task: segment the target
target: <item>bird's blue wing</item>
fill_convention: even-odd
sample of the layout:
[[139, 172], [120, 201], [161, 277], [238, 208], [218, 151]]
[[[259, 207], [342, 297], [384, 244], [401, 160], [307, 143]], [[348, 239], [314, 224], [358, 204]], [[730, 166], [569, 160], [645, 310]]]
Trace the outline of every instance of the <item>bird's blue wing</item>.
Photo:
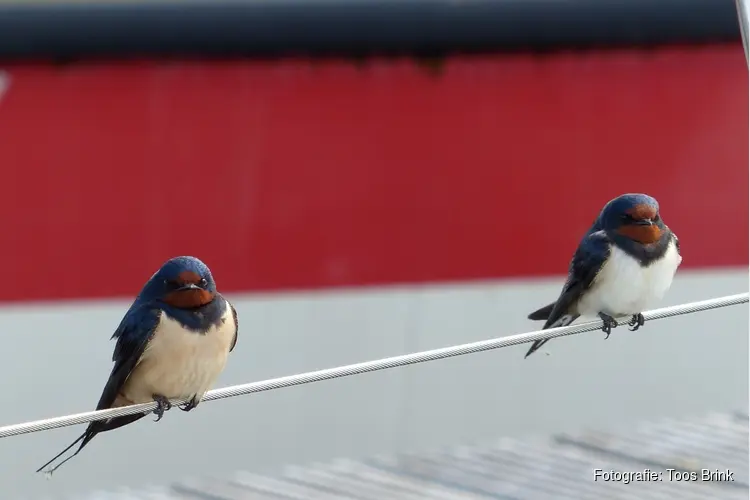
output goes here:
[[586, 236], [581, 242], [570, 264], [568, 276], [562, 291], [551, 312], [545, 324], [545, 329], [556, 323], [562, 316], [568, 314], [574, 304], [593, 283], [597, 275], [611, 254], [611, 243], [604, 231], [596, 231]]
[[128, 377], [138, 362], [159, 323], [161, 310], [148, 304], [140, 304], [136, 302], [129, 310], [114, 333], [112, 338], [117, 340], [113, 353], [114, 366], [97, 405], [97, 410], [108, 408], [113, 404]]
[[[110, 408], [115, 401], [122, 387], [139, 360], [158, 324], [161, 311], [137, 300], [128, 311], [113, 335], [117, 340], [113, 355], [114, 366], [97, 405], [97, 410]], [[90, 422], [83, 434], [69, 446], [37, 470], [37, 473], [59, 458], [79, 442], [81, 442], [77, 450], [50, 470], [52, 472], [79, 453], [98, 433], [115, 429], [138, 420], [145, 416], [145, 412], [102, 420], [97, 420]]]

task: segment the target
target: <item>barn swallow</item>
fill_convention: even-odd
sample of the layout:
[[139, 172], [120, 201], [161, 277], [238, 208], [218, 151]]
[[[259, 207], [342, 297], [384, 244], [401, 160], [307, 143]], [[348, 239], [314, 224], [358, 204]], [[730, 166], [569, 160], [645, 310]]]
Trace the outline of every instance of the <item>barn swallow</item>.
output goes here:
[[[642, 312], [649, 305], [661, 299], [670, 287], [676, 271], [682, 260], [678, 238], [664, 223], [660, 216], [658, 201], [645, 194], [624, 194], [608, 202], [581, 241], [570, 263], [567, 280], [557, 301], [531, 313], [528, 318], [532, 320], [546, 320], [543, 329], [567, 326], [581, 316], [598, 316], [604, 323], [602, 330], [609, 336], [612, 328], [617, 326], [616, 317], [632, 316], [629, 326], [633, 332], [645, 324]], [[525, 358], [539, 349], [548, 339], [534, 341]]]
[[[238, 318], [234, 307], [217, 291], [215, 282], [208, 267], [196, 257], [183, 256], [169, 259], [145, 284], [112, 336], [116, 341], [112, 358], [114, 365], [95, 409], [99, 410], [155, 401], [158, 405], [154, 412], [157, 422], [171, 406], [170, 399], [189, 401], [178, 407], [185, 412], [195, 408], [223, 370], [229, 353], [236, 345], [238, 333]], [[51, 473], [80, 452], [98, 433], [115, 429], [137, 421], [149, 412], [91, 422], [80, 437], [55, 457], [37, 470], [38, 473], [80, 442], [77, 451], [46, 472]]]

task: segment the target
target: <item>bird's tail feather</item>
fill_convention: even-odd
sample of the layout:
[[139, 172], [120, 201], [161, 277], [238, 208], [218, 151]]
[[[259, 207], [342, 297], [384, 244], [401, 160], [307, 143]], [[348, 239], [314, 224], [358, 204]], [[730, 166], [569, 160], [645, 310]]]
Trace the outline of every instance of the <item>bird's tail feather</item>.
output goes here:
[[72, 443], [67, 447], [46, 463], [36, 470], [37, 473], [40, 472], [71, 449], [78, 443], [82, 442], [78, 448], [74, 453], [63, 460], [55, 466], [45, 471], [46, 473], [51, 474], [65, 463], [77, 455], [93, 438], [98, 432], [90, 427]]
[[528, 357], [544, 345], [548, 340], [549, 339], [544, 339], [542, 340], [538, 340], [534, 342], [527, 352], [524, 357], [524, 359], [528, 358]]
[[549, 317], [556, 303], [554, 302], [545, 306], [533, 312], [528, 315], [528, 319], [537, 321], [538, 320], [547, 320]]
[[[66, 458], [58, 464], [45, 472], [51, 474], [61, 466], [80, 452], [98, 433], [113, 430], [143, 418], [147, 413], [142, 414], [133, 414], [102, 421], [95, 421], [90, 423], [85, 432], [72, 443], [53, 458], [42, 466], [35, 472], [40, 472], [46, 467], [55, 461], [72, 448], [78, 443], [81, 442], [80, 446], [73, 454]], [[103, 409], [98, 407], [97, 409]]]
[[[577, 319], [580, 316], [577, 314], [566, 314], [561, 316], [558, 320], [548, 326], [545, 326], [544, 330], [545, 329], [567, 326]], [[551, 339], [542, 339], [534, 342], [526, 354], [524, 359], [542, 347], [542, 346]]]

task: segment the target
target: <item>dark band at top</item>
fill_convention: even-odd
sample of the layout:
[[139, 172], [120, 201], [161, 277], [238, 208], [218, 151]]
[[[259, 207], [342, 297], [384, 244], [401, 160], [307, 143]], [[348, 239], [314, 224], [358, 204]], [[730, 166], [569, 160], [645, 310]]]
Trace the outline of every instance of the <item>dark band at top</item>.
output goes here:
[[221, 57], [234, 56], [274, 57], [283, 55], [328, 56], [360, 56], [374, 54], [440, 55], [450, 52], [545, 50], [622, 46], [646, 46], [676, 43], [705, 43], [735, 41], [741, 39], [735, 6], [728, 0], [246, 0], [104, 4], [39, 4], [7, 5], [0, 7], [0, 59], [150, 57], [173, 56]]

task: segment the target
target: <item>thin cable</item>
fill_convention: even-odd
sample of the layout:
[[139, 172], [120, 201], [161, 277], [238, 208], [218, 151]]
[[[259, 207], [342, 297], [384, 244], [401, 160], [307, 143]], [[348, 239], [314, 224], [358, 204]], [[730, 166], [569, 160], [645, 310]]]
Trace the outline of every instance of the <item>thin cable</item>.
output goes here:
[[748, 46], [748, 39], [750, 27], [750, 7], [748, 4], [748, 0], [735, 0], [742, 41], [746, 57], [746, 61], [750, 64], [750, 50]]
[[[209, 391], [201, 401], [210, 401], [299, 385], [425, 362], [512, 346], [544, 339], [548, 339], [598, 330], [604, 325], [601, 321], [593, 321], [564, 327], [536, 331], [444, 348], [420, 352], [349, 365], [223, 388]], [[149, 413], [157, 407], [154, 402], [89, 412], [0, 427], [0, 438], [42, 431], [104, 419], [140, 413]], [[747, 303], [749, 297], [748, 293], [733, 295], [658, 309], [643, 313], [645, 320], [649, 321]], [[618, 325], [628, 324], [630, 317], [618, 319]]]

